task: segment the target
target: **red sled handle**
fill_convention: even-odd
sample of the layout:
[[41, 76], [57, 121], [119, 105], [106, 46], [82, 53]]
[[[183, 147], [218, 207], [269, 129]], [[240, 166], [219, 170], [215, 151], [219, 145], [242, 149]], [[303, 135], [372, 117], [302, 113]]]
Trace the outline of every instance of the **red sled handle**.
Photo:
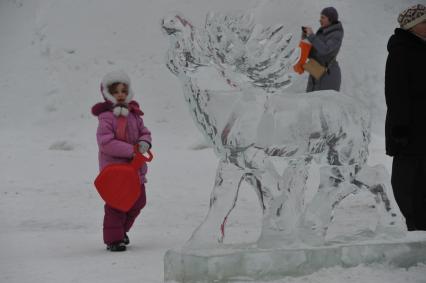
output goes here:
[[135, 170], [137, 170], [142, 167], [145, 163], [150, 162], [152, 161], [153, 157], [151, 150], [148, 150], [147, 154], [149, 155], [147, 156], [146, 156], [141, 153], [140, 153], [138, 144], [137, 143], [134, 147], [134, 151], [135, 155], [134, 155], [133, 159], [130, 164]]

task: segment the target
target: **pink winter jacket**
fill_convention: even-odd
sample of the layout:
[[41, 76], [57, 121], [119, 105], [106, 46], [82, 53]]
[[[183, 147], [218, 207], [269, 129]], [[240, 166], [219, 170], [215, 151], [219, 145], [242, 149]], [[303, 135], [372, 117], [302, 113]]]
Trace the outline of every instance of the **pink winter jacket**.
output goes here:
[[[140, 141], [145, 141], [151, 144], [151, 133], [144, 125], [142, 118], [136, 112], [129, 112], [127, 119], [127, 142], [120, 140], [116, 138], [117, 118], [112, 111], [105, 111], [98, 115], [99, 123], [96, 136], [99, 148], [99, 167], [101, 171], [107, 164], [118, 163], [128, 163], [132, 160], [133, 150], [135, 149], [132, 147]], [[145, 164], [140, 170], [140, 175], [141, 183], [145, 183], [146, 179], [147, 165]]]

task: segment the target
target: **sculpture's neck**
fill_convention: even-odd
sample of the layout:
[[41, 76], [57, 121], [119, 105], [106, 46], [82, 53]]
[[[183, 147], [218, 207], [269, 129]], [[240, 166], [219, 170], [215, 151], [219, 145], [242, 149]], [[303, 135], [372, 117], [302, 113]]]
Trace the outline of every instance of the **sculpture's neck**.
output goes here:
[[212, 144], [216, 153], [220, 155], [224, 153], [219, 131], [215, 118], [210, 112], [209, 114], [208, 106], [210, 99], [210, 95], [209, 91], [200, 89], [192, 78], [182, 75], [181, 76], [185, 82], [183, 86], [185, 99], [189, 107], [192, 116], [197, 126], [208, 139]]
[[217, 123], [213, 114], [209, 110], [210, 94], [208, 90], [200, 89], [195, 79], [190, 77], [185, 73], [190, 71], [192, 62], [189, 61], [192, 57], [185, 56], [186, 52], [195, 48], [192, 46], [187, 46], [188, 43], [181, 39], [172, 37], [171, 43], [173, 48], [168, 52], [167, 66], [179, 79], [183, 85], [184, 95], [192, 116], [198, 128], [207, 138], [212, 144], [216, 154], [221, 155], [224, 153], [219, 131], [217, 127]]

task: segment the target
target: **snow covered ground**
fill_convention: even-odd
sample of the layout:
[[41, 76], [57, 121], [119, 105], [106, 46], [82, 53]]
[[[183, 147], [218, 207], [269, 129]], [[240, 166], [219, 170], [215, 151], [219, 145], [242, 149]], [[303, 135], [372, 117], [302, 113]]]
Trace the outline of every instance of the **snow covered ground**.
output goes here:
[[[343, 90], [368, 102], [374, 115], [374, 137], [371, 147], [370, 164], [384, 163], [390, 171], [390, 159], [384, 156], [383, 127], [384, 108], [383, 91], [384, 64], [386, 57], [386, 42], [396, 24], [397, 13], [403, 8], [419, 1], [399, 0], [320, 1], [312, 0], [160, 0], [127, 1], [99, 0], [56, 1], [52, 0], [0, 0], [0, 165], [0, 282], [163, 282], [163, 256], [166, 250], [180, 246], [205, 216], [217, 162], [213, 152], [206, 145], [187, 112], [178, 80], [164, 67], [164, 55], [169, 43], [159, 29], [161, 17], [173, 11], [180, 11], [197, 24], [201, 24], [206, 13], [211, 10], [220, 11], [250, 9], [261, 24], [285, 22], [291, 31], [298, 33], [302, 23], [318, 27], [317, 18], [322, 6], [335, 5], [340, 12], [346, 33], [340, 59], [343, 71]], [[155, 159], [150, 167], [147, 189], [148, 203], [130, 234], [132, 244], [126, 253], [106, 253], [102, 240], [103, 204], [92, 185], [97, 172], [97, 147], [95, 139], [97, 120], [90, 113], [90, 107], [100, 100], [99, 83], [103, 73], [118, 68], [126, 70], [132, 77], [136, 97], [145, 113], [145, 122], [153, 133]], [[426, 265], [419, 265], [405, 270], [381, 265], [344, 269], [340, 267], [325, 269], [305, 277], [287, 278], [281, 282], [426, 282]], [[254, 193], [248, 189], [242, 192], [233, 218], [229, 220], [229, 241], [255, 240], [259, 232], [257, 226], [261, 217]], [[306, 78], [302, 77], [292, 88], [303, 91]]]

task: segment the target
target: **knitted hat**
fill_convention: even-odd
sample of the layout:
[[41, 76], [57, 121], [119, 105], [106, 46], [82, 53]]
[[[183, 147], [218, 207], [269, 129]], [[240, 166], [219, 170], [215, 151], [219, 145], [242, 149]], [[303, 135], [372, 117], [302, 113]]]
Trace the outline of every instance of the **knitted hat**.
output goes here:
[[398, 22], [400, 25], [400, 27], [406, 30], [410, 29], [416, 25], [426, 20], [426, 8], [425, 6], [421, 4], [417, 4], [401, 12], [398, 18]]
[[335, 23], [338, 22], [338, 14], [337, 10], [333, 7], [325, 7], [321, 12], [321, 14], [327, 17], [331, 23]]

